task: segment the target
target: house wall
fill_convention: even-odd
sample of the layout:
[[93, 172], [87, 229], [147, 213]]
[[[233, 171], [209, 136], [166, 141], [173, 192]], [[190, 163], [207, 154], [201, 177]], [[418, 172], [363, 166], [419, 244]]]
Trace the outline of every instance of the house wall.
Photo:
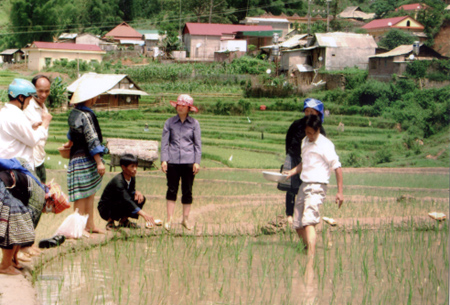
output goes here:
[[97, 61], [101, 64], [104, 53], [94, 52], [78, 51], [62, 50], [46, 50], [32, 49], [28, 49], [28, 69], [33, 70], [41, 71], [46, 65], [46, 58], [50, 58], [50, 66], [52, 66], [54, 60], [66, 59], [69, 61], [80, 59], [89, 62], [93, 61]]
[[100, 44], [100, 39], [94, 36], [90, 35], [81, 35], [76, 38], [76, 44], [90, 44], [99, 46]]
[[327, 47], [325, 51], [325, 69], [329, 71], [330, 70], [341, 70], [347, 67], [352, 67], [356, 66], [360, 69], [367, 69], [369, 60], [369, 56], [375, 55], [375, 48], [371, 49], [349, 48], [344, 48], [340, 47], [336, 48], [331, 48]]
[[281, 55], [280, 64], [280, 68], [282, 71], [286, 71], [294, 69], [298, 64], [307, 64], [312, 65], [310, 56], [308, 58], [308, 53], [298, 50], [300, 51], [290, 52], [282, 52]]
[[[196, 35], [184, 34], [184, 41], [188, 53], [188, 57], [193, 58], [197, 58], [214, 59], [214, 52], [219, 51], [220, 48], [221, 36], [216, 36]], [[196, 48], [197, 44], [201, 44], [199, 48]]]
[[402, 56], [395, 56], [397, 57], [374, 58], [370, 58], [369, 61], [368, 78], [375, 79], [381, 81], [385, 81], [387, 82], [391, 80], [393, 74], [401, 75], [405, 72], [406, 68], [406, 62], [404, 62]]

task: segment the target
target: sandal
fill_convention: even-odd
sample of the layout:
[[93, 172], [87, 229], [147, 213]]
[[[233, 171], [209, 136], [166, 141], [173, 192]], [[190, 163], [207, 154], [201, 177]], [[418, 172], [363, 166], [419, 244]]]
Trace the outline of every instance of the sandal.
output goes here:
[[128, 220], [127, 221], [123, 223], [119, 223], [119, 226], [117, 227], [129, 228], [133, 229], [137, 229], [141, 228], [138, 224], [131, 222]]
[[107, 222], [106, 226], [106, 230], [111, 231], [109, 230], [113, 230], [117, 228], [114, 221], [110, 221], [108, 222]]

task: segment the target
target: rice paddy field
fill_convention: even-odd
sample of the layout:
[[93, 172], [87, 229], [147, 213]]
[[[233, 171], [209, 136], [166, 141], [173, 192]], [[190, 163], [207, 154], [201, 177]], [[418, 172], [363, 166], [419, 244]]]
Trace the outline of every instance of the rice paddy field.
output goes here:
[[[40, 304], [335, 304], [449, 304], [448, 222], [430, 220], [428, 212], [449, 212], [449, 137], [440, 135], [425, 140], [424, 146], [414, 151], [403, 146], [404, 133], [396, 129], [394, 122], [381, 118], [331, 115], [325, 119], [326, 134], [335, 144], [344, 167], [344, 206], [339, 210], [333, 202], [336, 190], [333, 176], [321, 215], [331, 217], [339, 223], [335, 228], [323, 223], [317, 225], [318, 243], [315, 260], [309, 260], [296, 233], [284, 221], [284, 193], [277, 190], [275, 184], [264, 180], [261, 170], [277, 171], [284, 160], [285, 135], [289, 125], [303, 114], [292, 111], [251, 111], [248, 116], [218, 115], [207, 111], [218, 99], [212, 94], [192, 95], [202, 112], [193, 115], [200, 123], [202, 130], [202, 168], [194, 183], [194, 204], [190, 215], [196, 227], [192, 232], [181, 228], [181, 206], [177, 204], [173, 231], [167, 232], [161, 228], [119, 231], [80, 240], [69, 240], [55, 250], [45, 252], [34, 267], [33, 280]], [[177, 98], [175, 93], [146, 97], [139, 110], [97, 112], [104, 138], [127, 138], [159, 141], [165, 120], [175, 113], [167, 101]], [[54, 114], [46, 149], [48, 177], [53, 178], [65, 188], [67, 161], [59, 156], [57, 148], [66, 141], [68, 113]], [[137, 187], [147, 198], [145, 210], [155, 217], [164, 220], [166, 212], [165, 199], [166, 181], [157, 161], [154, 169], [138, 172]], [[36, 240], [50, 237], [72, 210], [56, 215], [44, 214], [36, 231]], [[278, 102], [272, 99], [247, 99], [257, 110], [261, 104], [270, 106]], [[223, 102], [236, 102], [241, 95], [229, 93], [220, 97]], [[117, 172], [108, 172], [103, 179], [103, 188]], [[106, 223], [95, 213], [95, 222], [102, 228]], [[146, 123], [149, 131], [143, 131]]]
[[[434, 221], [426, 215], [432, 211], [449, 211], [448, 169], [344, 169], [345, 203], [339, 210], [333, 202], [336, 191], [334, 180], [330, 185], [326, 201], [321, 210], [322, 216], [333, 217], [339, 226], [331, 227], [323, 223], [318, 226], [318, 244], [315, 260], [309, 260], [296, 234], [289, 226], [281, 225], [268, 234], [264, 229], [269, 223], [279, 223], [284, 214], [284, 193], [277, 190], [275, 184], [264, 180], [260, 169], [230, 169], [224, 168], [205, 168], [199, 173], [194, 185], [194, 204], [190, 213], [195, 225], [193, 232], [181, 229], [181, 205], [176, 206], [174, 229], [169, 233], [161, 228], [119, 231], [107, 236], [97, 234], [98, 246], [85, 247], [85, 240], [67, 242], [49, 257], [42, 259], [44, 264], [35, 269], [34, 282], [41, 304], [448, 304], [448, 240], [448, 223]], [[165, 178], [162, 172], [153, 170], [138, 173], [137, 188], [145, 194], [148, 202], [144, 209], [156, 218], [165, 219]], [[37, 229], [37, 240], [52, 235], [64, 218], [73, 211], [66, 211], [60, 215], [44, 214]], [[50, 170], [48, 175], [61, 182], [65, 179], [65, 170]], [[107, 172], [103, 182], [103, 186], [116, 174]], [[95, 221], [100, 227], [105, 225], [96, 212]]]

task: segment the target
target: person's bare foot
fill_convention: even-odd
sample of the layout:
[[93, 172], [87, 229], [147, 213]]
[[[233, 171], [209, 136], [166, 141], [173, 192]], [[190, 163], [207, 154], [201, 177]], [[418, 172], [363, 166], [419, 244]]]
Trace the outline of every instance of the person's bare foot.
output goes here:
[[18, 260], [13, 259], [12, 262], [12, 266], [17, 269], [22, 270], [24, 268], [23, 265], [21, 265], [18, 261]]
[[106, 234], [105, 230], [101, 229], [97, 227], [93, 227], [95, 228], [85, 228], [85, 232], [86, 231], [91, 234]]
[[13, 275], [20, 275], [21, 273], [20, 271], [15, 268], [11, 265], [6, 268], [1, 268], [0, 266], [0, 274]]
[[31, 256], [27, 253], [22, 251], [22, 250], [19, 250], [18, 254], [17, 252], [17, 259], [24, 262], [30, 262], [31, 260]]

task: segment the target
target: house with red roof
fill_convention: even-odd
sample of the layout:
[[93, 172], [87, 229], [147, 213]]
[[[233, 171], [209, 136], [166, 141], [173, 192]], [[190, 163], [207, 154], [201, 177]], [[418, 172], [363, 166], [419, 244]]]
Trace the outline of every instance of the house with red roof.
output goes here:
[[60, 43], [34, 41], [28, 48], [23, 49], [26, 53], [28, 64], [28, 69], [40, 71], [46, 67], [51, 67], [54, 61], [64, 59], [68, 61], [77, 60], [82, 60], [88, 62], [96, 62], [101, 63], [103, 56], [106, 52], [102, 50], [99, 46], [90, 44]]
[[395, 11], [400, 11], [402, 10], [408, 12], [414, 12], [414, 18], [417, 18], [417, 13], [422, 10], [428, 9], [430, 7], [425, 4], [421, 3], [411, 3], [413, 4], [408, 4], [402, 5], [395, 9]]
[[103, 39], [112, 40], [122, 45], [129, 46], [139, 46], [141, 47], [145, 45], [145, 41], [143, 39], [143, 35], [136, 30], [125, 22], [118, 25], [113, 29], [104, 35]]
[[423, 32], [425, 27], [413, 18], [409, 16], [404, 16], [402, 17], [397, 17], [382, 19], [375, 19], [361, 27], [364, 29], [375, 38], [376, 41], [378, 42], [384, 34], [394, 28], [399, 29], [403, 31], [409, 32], [413, 35], [418, 37], [418, 39], [422, 41], [426, 39], [426, 36]]
[[193, 23], [186, 23], [183, 30], [183, 43], [185, 44], [188, 57], [192, 58], [208, 60], [213, 60], [215, 52], [220, 51], [223, 45], [222, 41], [229, 40], [235, 40], [238, 33], [244, 34], [247, 45], [253, 44], [258, 48], [270, 43], [274, 32], [272, 26], [268, 25], [263, 26], [253, 25], [219, 24]]

